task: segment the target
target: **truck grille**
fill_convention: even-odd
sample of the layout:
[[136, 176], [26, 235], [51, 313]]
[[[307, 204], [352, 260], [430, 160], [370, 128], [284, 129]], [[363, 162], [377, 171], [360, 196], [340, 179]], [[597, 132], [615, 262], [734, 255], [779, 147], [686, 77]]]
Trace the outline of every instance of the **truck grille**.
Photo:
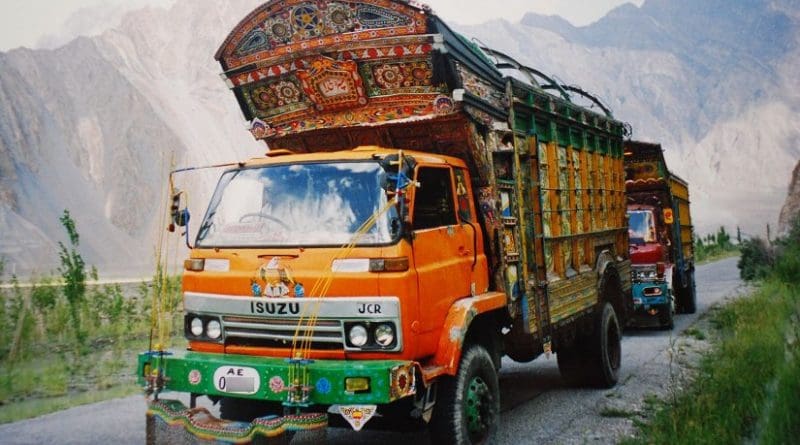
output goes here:
[[342, 323], [338, 320], [317, 320], [313, 330], [305, 326], [308, 320], [303, 320], [303, 325], [298, 332], [299, 318], [272, 318], [235, 316], [230, 315], [222, 317], [225, 338], [228, 345], [256, 346], [280, 348], [291, 348], [297, 332], [298, 342], [310, 340], [312, 349], [322, 349], [326, 350], [343, 349], [344, 341]]

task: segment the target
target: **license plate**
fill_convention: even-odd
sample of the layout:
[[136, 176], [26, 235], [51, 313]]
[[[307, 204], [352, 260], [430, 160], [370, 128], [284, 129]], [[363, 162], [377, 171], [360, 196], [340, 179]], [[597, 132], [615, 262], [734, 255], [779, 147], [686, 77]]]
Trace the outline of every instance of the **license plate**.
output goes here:
[[222, 366], [215, 371], [214, 378], [214, 384], [216, 389], [221, 392], [239, 394], [255, 394], [258, 390], [260, 386], [260, 378], [257, 370], [253, 368], [233, 366]]

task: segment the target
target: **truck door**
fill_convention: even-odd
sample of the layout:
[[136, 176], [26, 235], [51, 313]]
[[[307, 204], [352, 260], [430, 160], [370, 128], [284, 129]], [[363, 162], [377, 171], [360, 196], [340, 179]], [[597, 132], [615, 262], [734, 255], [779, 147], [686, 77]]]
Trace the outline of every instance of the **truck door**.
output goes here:
[[412, 219], [414, 238], [412, 246], [415, 267], [418, 277], [421, 331], [425, 333], [440, 329], [450, 307], [455, 300], [470, 295], [474, 254], [473, 232], [470, 226], [458, 222], [456, 197], [451, 167], [438, 167], [420, 166], [417, 170], [416, 179], [419, 185], [414, 192], [414, 207], [412, 211]]

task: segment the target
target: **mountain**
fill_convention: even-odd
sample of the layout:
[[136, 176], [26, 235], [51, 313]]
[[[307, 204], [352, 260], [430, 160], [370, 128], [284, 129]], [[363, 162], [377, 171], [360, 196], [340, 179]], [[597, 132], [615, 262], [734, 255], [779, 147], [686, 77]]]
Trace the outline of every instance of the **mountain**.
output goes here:
[[[177, 0], [170, 9], [147, 8], [126, 14], [110, 29], [90, 38], [82, 37], [54, 49], [19, 49], [0, 54], [0, 255], [16, 273], [46, 272], [57, 267], [57, 243], [66, 239], [57, 217], [69, 208], [82, 235], [81, 252], [105, 274], [127, 275], [145, 273], [152, 265], [156, 241], [162, 232], [167, 171], [172, 167], [207, 165], [260, 155], [266, 148], [251, 138], [232, 94], [218, 76], [220, 68], [212, 55], [231, 29], [262, 1], [258, 0]], [[706, 234], [720, 225], [740, 225], [745, 232], [761, 233], [766, 223], [776, 221], [791, 170], [800, 158], [800, 77], [800, 8], [794, 0], [701, 0], [646, 0], [641, 7], [624, 4], [590, 26], [576, 27], [559, 18], [528, 14], [518, 23], [495, 21], [475, 26], [459, 26], [455, 29], [544, 72], [596, 94], [615, 112], [615, 118], [631, 123], [635, 138], [662, 142], [672, 169], [690, 183], [697, 231]], [[189, 191], [193, 222], [200, 218], [218, 172], [211, 170], [194, 175], [176, 176], [178, 185]], [[99, 32], [88, 13], [69, 25]], [[112, 13], [97, 11], [98, 21]], [[59, 42], [60, 33], [45, 43]]]
[[766, 223], [775, 223], [785, 192], [786, 181], [800, 156], [800, 126], [794, 116], [800, 111], [800, 31], [800, 7], [793, 1], [746, 0], [734, 2], [721, 0], [648, 0], [639, 7], [625, 3], [591, 25], [578, 28], [556, 17], [527, 14], [518, 25], [499, 20], [486, 25], [465, 27], [461, 30], [483, 44], [516, 56], [520, 62], [598, 95], [615, 113], [615, 117], [631, 124], [634, 138], [661, 142], [671, 168], [690, 183], [696, 229], [700, 234], [715, 231], [719, 225], [738, 226], [750, 233], [763, 233]]
[[[220, 70], [212, 54], [231, 28], [260, 2], [254, 1], [232, 1], [223, 6], [212, 0], [183, 1], [169, 10], [147, 8], [127, 14], [117, 27], [93, 38], [82, 37], [54, 50], [19, 49], [0, 54], [0, 224], [0, 254], [7, 262], [6, 270], [22, 275], [48, 273], [58, 266], [57, 243], [67, 239], [58, 219], [65, 208], [71, 212], [81, 236], [81, 251], [88, 263], [97, 265], [105, 275], [143, 275], [152, 270], [156, 241], [165, 223], [161, 220], [167, 176], [170, 166], [205, 165], [254, 156], [264, 151], [264, 146], [255, 142], [245, 130], [239, 109], [229, 91], [218, 75]], [[185, 188], [201, 190], [191, 198], [193, 215], [200, 215], [213, 185], [214, 173], [207, 173]]]

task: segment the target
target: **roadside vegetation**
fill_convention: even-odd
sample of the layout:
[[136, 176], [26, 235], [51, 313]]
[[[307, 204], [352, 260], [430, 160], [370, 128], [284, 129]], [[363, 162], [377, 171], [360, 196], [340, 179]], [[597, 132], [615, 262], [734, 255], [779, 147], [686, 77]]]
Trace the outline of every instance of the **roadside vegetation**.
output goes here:
[[96, 269], [87, 266], [79, 252], [80, 238], [74, 221], [66, 210], [60, 219], [70, 244], [59, 244], [60, 276], [37, 278], [32, 287], [22, 287], [15, 276], [5, 278], [3, 261], [0, 257], [0, 284], [11, 284], [6, 288], [0, 288], [0, 368], [0, 424], [39, 415], [77, 405], [135, 393], [138, 389], [134, 373], [137, 353], [149, 349], [153, 298], [163, 289], [166, 295], [166, 310], [173, 315], [172, 326], [181, 326], [180, 311], [175, 310], [180, 302], [179, 279], [162, 277], [159, 271], [150, 283], [141, 283], [137, 288], [123, 288], [119, 285], [87, 286], [87, 278], [97, 279]]
[[688, 389], [659, 404], [652, 410], [650, 423], [641, 425], [638, 438], [626, 442], [633, 444], [669, 444], [682, 443], [703, 444], [736, 443], [779, 444], [795, 443], [800, 435], [800, 425], [797, 415], [800, 410], [800, 294], [800, 218], [797, 218], [789, 235], [772, 243], [757, 239], [743, 241], [739, 265], [741, 276], [752, 283], [756, 289], [752, 295], [737, 300], [715, 311], [712, 320], [717, 345], [712, 353], [702, 361], [697, 377]]
[[704, 264], [739, 255], [742, 243], [741, 232], [737, 227], [737, 237], [738, 245], [734, 244], [730, 235], [723, 225], [716, 233], [709, 234], [705, 236], [699, 236], [695, 237], [695, 260], [696, 264]]

